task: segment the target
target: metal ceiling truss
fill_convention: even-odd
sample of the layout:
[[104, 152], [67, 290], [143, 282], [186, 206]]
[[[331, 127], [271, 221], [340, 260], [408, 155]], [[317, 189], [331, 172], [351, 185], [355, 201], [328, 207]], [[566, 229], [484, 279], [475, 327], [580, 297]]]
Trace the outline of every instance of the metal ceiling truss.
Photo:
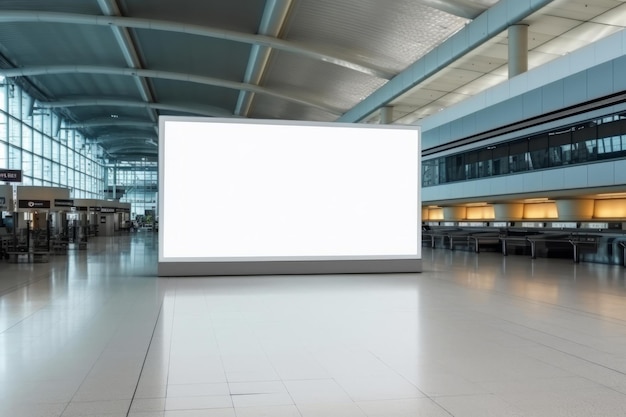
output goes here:
[[[267, 0], [258, 33], [265, 36], [278, 37], [286, 23], [290, 11], [293, 3], [293, 0]], [[271, 52], [271, 48], [253, 44], [244, 78], [244, 84], [259, 85], [266, 71]], [[237, 104], [235, 110], [235, 115], [246, 117], [250, 110], [254, 96], [254, 91], [242, 89], [239, 95]]]
[[148, 103], [141, 101], [135, 101], [123, 99], [95, 99], [90, 97], [86, 98], [73, 98], [69, 99], [62, 99], [52, 102], [40, 102], [36, 108], [46, 108], [50, 109], [76, 107], [93, 106], [114, 106], [140, 108], [142, 107], [154, 109], [193, 114], [210, 117], [232, 117], [231, 113], [224, 109], [212, 106], [193, 107], [191, 106], [157, 103]]
[[98, 142], [107, 142], [123, 140], [136, 141], [153, 141], [158, 139], [156, 134], [148, 134], [144, 132], [143, 133], [139, 132], [135, 133], [129, 132], [122, 132], [118, 133], [110, 133], [97, 136], [92, 139], [98, 139]]
[[0, 14], [0, 23], [33, 22], [74, 24], [165, 31], [214, 38], [255, 45], [268, 47], [326, 62], [346, 68], [372, 76], [388, 80], [395, 76], [396, 74], [383, 68], [379, 68], [360, 61], [354, 57], [338, 53], [331, 54], [296, 42], [282, 40], [271, 36], [250, 34], [219, 28], [159, 20], [113, 16], [92, 15], [54, 12], [11, 10], [3, 10]]
[[[157, 148], [128, 145], [122, 145], [109, 148], [105, 151], [112, 153], [114, 158], [121, 154], [131, 154], [135, 151], [139, 152], [143, 155], [153, 153], [151, 154], [155, 154], [158, 152]], [[125, 151], [118, 154], [117, 151]]]
[[137, 119], [109, 118], [101, 118], [93, 119], [80, 123], [71, 123], [64, 126], [65, 129], [85, 129], [107, 127], [120, 127], [151, 128], [156, 127], [156, 122], [145, 121]]
[[489, 2], [490, 4], [483, 6], [478, 4], [474, 1], [466, 0], [417, 0], [417, 2], [441, 11], [460, 17], [473, 20], [483, 12], [490, 6], [498, 0]]
[[[142, 68], [141, 60], [127, 28], [115, 26], [112, 26], [111, 29], [121, 50], [127, 65], [131, 68], [138, 69]], [[154, 102], [155, 100], [146, 80], [144, 78], [134, 77], [138, 89], [143, 100], [147, 102]], [[116, 0], [98, 0], [99, 5], [104, 14], [111, 16], [121, 16], [120, 10], [117, 4]], [[156, 111], [150, 108], [148, 114], [151, 120], [157, 122], [158, 118]]]
[[[60, 66], [28, 67], [9, 69], [0, 69], [0, 74], [7, 78], [46, 75], [79, 73], [92, 74], [101, 74], [153, 78], [201, 84], [251, 92], [268, 95], [288, 101], [316, 108], [338, 116], [343, 114], [344, 110], [324, 104], [316, 102], [310, 99], [299, 98], [294, 96], [277, 92], [271, 89], [265, 88], [257, 85], [224, 80], [218, 78], [182, 73], [132, 68], [122, 68], [95, 66], [66, 65]], [[150, 104], [154, 101], [146, 101]]]

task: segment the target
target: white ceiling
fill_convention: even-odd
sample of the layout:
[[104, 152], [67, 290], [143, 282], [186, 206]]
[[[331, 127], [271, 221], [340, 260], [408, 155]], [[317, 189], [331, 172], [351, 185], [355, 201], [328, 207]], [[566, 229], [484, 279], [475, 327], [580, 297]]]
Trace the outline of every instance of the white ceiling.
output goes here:
[[[415, 87], [390, 103], [394, 107], [395, 123], [412, 124], [449, 106], [508, 79], [508, 33], [502, 33]], [[532, 69], [614, 33], [626, 27], [626, 5], [624, 1], [610, 0], [588, 1], [555, 0], [551, 4], [525, 19], [523, 23], [528, 24], [528, 68]], [[367, 121], [376, 124], [380, 118], [378, 114], [372, 114]]]

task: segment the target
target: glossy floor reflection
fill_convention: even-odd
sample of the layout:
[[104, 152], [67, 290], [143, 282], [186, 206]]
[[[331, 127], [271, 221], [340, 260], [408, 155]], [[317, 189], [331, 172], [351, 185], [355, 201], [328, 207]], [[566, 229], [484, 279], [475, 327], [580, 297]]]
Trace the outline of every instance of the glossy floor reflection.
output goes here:
[[237, 277], [157, 279], [156, 275], [156, 240], [150, 232], [91, 240], [88, 251], [73, 251], [46, 264], [0, 264], [0, 415], [15, 417], [120, 417], [271, 416], [275, 417], [526, 416], [626, 416], [626, 305], [625, 268], [514, 256], [425, 249], [423, 274]]

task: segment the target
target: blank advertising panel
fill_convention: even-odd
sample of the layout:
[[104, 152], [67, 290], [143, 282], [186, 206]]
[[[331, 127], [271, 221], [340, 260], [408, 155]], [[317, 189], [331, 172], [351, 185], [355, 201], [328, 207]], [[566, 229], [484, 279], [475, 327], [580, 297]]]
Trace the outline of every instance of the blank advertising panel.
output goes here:
[[379, 272], [412, 272], [421, 270], [421, 222], [419, 150], [419, 129], [415, 126], [341, 124], [262, 120], [174, 117], [161, 117], [159, 134], [159, 276]]

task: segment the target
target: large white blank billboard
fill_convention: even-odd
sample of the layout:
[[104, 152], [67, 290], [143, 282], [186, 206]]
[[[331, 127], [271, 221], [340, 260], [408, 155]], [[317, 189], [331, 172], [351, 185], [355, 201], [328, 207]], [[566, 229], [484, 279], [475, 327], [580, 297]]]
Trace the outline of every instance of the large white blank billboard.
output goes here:
[[159, 134], [159, 275], [201, 275], [413, 271], [421, 270], [421, 240], [419, 184], [419, 132], [416, 126], [345, 124], [328, 124], [240, 119], [161, 117]]

